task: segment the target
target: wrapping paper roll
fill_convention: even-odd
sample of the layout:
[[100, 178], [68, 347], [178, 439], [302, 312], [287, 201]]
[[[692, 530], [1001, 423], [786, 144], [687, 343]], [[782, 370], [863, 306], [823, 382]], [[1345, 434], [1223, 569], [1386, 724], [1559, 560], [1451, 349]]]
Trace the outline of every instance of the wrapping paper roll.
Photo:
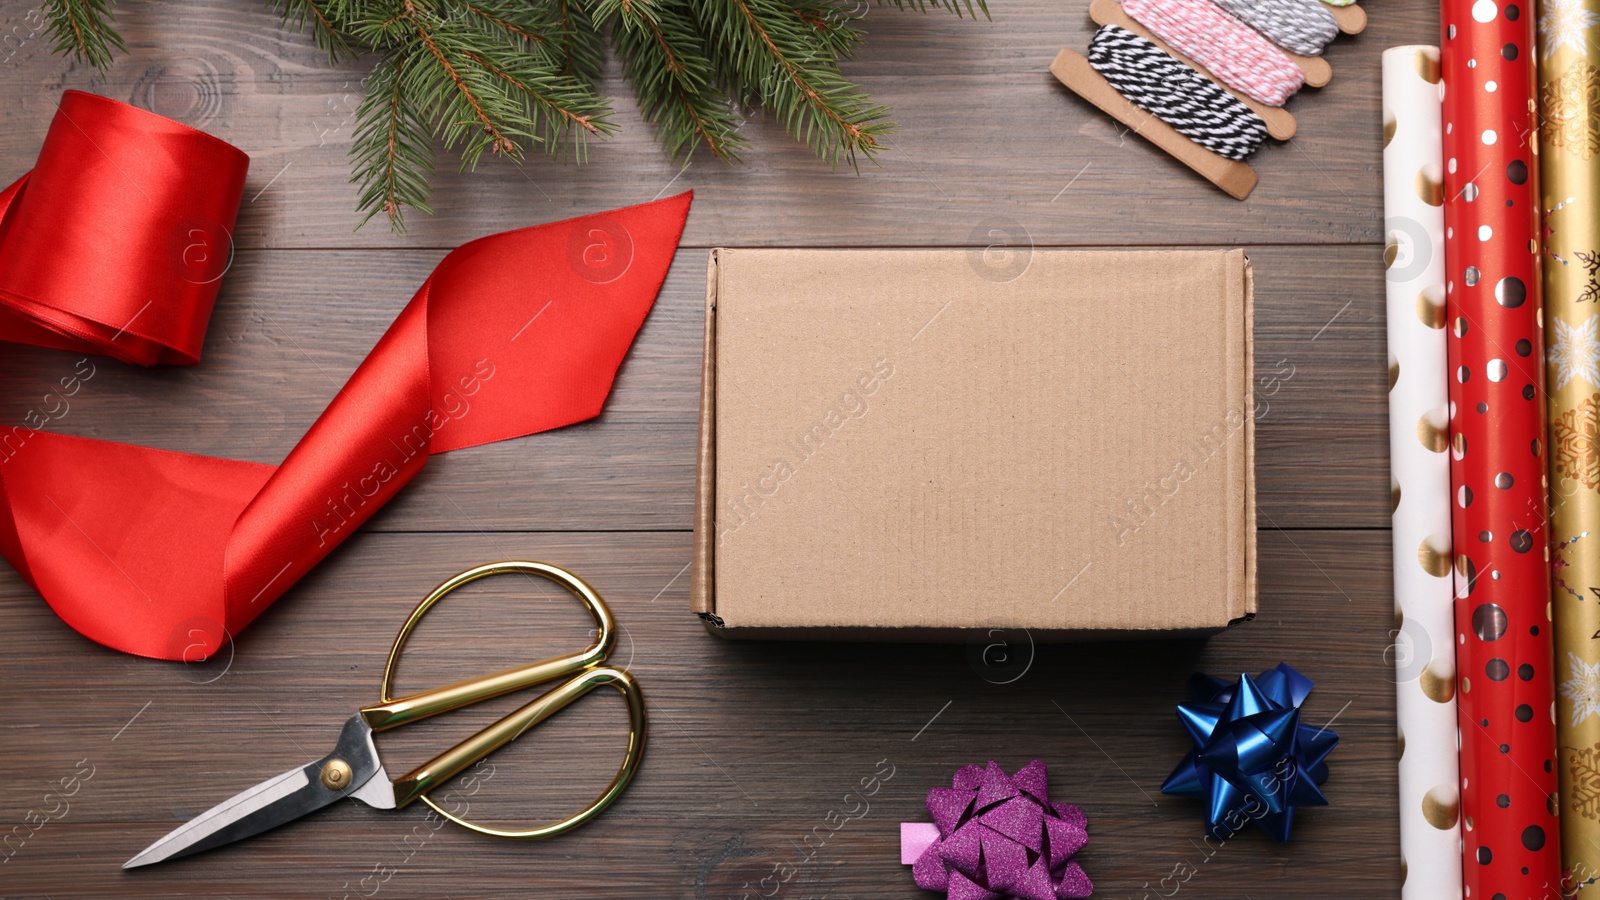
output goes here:
[[1382, 56], [1387, 317], [1394, 585], [1396, 608], [1395, 652], [1399, 743], [1400, 834], [1404, 900], [1459, 900], [1462, 896], [1462, 863], [1459, 824], [1451, 542], [1450, 465], [1444, 440], [1448, 402], [1439, 48], [1405, 46], [1386, 50]]
[[1600, 0], [1546, 0], [1540, 5], [1539, 32], [1540, 183], [1546, 212], [1543, 267], [1550, 425], [1549, 452], [1551, 535], [1554, 545], [1554, 606], [1562, 844], [1564, 876], [1579, 898], [1600, 898], [1600, 643], [1592, 638], [1600, 629], [1600, 447], [1595, 443], [1600, 426], [1600, 340], [1600, 140]]
[[1560, 894], [1559, 840], [1545, 457], [1546, 421], [1539, 269], [1537, 163], [1534, 105], [1534, 16], [1523, 0], [1443, 0], [1441, 14], [1447, 291], [1456, 606], [1458, 713], [1466, 895], [1475, 898], [1558, 898]]

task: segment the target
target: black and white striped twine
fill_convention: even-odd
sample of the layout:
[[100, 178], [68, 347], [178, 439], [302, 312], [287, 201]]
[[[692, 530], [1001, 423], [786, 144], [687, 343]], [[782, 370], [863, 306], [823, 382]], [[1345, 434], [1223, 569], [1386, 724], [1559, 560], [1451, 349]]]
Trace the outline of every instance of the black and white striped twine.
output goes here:
[[1092, 67], [1121, 95], [1207, 149], [1229, 159], [1242, 160], [1250, 156], [1267, 137], [1266, 122], [1232, 94], [1192, 68], [1176, 60], [1149, 41], [1117, 25], [1102, 26], [1091, 40], [1087, 59]]

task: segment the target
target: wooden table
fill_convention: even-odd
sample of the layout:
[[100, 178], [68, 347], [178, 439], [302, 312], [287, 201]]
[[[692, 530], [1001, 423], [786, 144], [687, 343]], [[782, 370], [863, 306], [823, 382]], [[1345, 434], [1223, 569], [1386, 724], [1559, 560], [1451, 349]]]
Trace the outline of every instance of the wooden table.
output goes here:
[[[56, 430], [275, 464], [298, 439], [446, 250], [475, 236], [696, 189], [696, 200], [677, 262], [600, 419], [565, 430], [437, 457], [411, 487], [211, 662], [187, 666], [132, 658], [90, 643], [64, 626], [9, 568], [0, 573], [0, 827], [20, 826], [63, 776], [87, 772], [69, 806], [0, 862], [0, 896], [869, 898], [922, 896], [898, 861], [898, 822], [927, 820], [923, 796], [965, 762], [1047, 760], [1055, 794], [1087, 810], [1093, 839], [1080, 858], [1102, 897], [1392, 897], [1398, 884], [1381, 242], [1379, 51], [1435, 38], [1435, 7], [1417, 0], [1373, 4], [1370, 30], [1330, 49], [1334, 83], [1293, 100], [1300, 135], [1255, 157], [1262, 182], [1249, 202], [1232, 201], [1060, 87], [1045, 70], [1059, 47], [1085, 48], [1092, 28], [1081, 1], [997, 0], [993, 23], [874, 9], [866, 48], [846, 71], [893, 108], [902, 129], [879, 167], [831, 172], [768, 120], [748, 122], [755, 148], [737, 168], [699, 157], [683, 169], [661, 157], [613, 62], [607, 82], [623, 129], [580, 169], [543, 160], [461, 174], [442, 160], [433, 219], [414, 214], [409, 235], [357, 223], [346, 157], [363, 68], [329, 68], [307, 37], [286, 33], [260, 1], [121, 2], [116, 10], [130, 49], [105, 79], [51, 56], [23, 2], [3, 5], [0, 29], [21, 47], [2, 70], [0, 172], [8, 179], [29, 169], [63, 88], [88, 88], [209, 130], [252, 154], [236, 247], [199, 367], [139, 370], [102, 359]], [[1261, 615], [1208, 641], [1030, 647], [1021, 633], [952, 646], [730, 643], [709, 636], [686, 607], [705, 257], [711, 246], [972, 246], [995, 217], [1019, 224], [1035, 246], [1246, 246], [1256, 265], [1258, 372], [1281, 372], [1258, 430]], [[429, 823], [419, 808], [388, 814], [345, 803], [243, 844], [174, 864], [123, 873], [119, 864], [178, 823], [253, 782], [326, 753], [348, 711], [372, 698], [394, 628], [427, 589], [466, 566], [505, 556], [544, 559], [582, 572], [610, 601], [625, 629], [619, 653], [649, 692], [652, 744], [636, 784], [610, 812], [580, 832], [542, 844], [508, 843]], [[1198, 805], [1157, 791], [1188, 745], [1172, 713], [1191, 671], [1255, 672], [1285, 659], [1318, 681], [1306, 715], [1340, 732], [1326, 808], [1306, 812], [1283, 847], [1255, 831], [1208, 850]], [[470, 801], [472, 813], [503, 822], [564, 811], [604, 785], [621, 750], [621, 701], [605, 691], [500, 754]], [[492, 583], [424, 624], [401, 685], [424, 686], [573, 647], [587, 624], [571, 601]], [[0, 421], [19, 422], [77, 357], [10, 345], [0, 352]], [[385, 750], [410, 765], [507, 705], [386, 738]], [[863, 808], [844, 793], [878, 772], [892, 772]], [[1011, 642], [1011, 663], [981, 656], [994, 640]]]

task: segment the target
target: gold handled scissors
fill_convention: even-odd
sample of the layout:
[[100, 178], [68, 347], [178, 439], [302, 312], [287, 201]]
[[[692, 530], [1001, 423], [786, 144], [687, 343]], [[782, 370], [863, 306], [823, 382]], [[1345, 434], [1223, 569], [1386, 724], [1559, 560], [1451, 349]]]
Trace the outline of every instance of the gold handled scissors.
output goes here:
[[[227, 800], [178, 827], [124, 864], [124, 870], [192, 854], [264, 832], [348, 796], [379, 809], [397, 809], [419, 799], [449, 821], [479, 832], [508, 838], [539, 839], [556, 836], [587, 822], [614, 801], [631, 781], [641, 760], [647, 732], [643, 698], [635, 679], [626, 671], [602, 665], [615, 644], [614, 619], [601, 597], [586, 583], [565, 569], [537, 562], [507, 561], [478, 566], [443, 582], [416, 607], [396, 637], [382, 679], [380, 703], [362, 708], [346, 722], [335, 749], [323, 758], [270, 779]], [[558, 822], [524, 830], [500, 830], [465, 821], [434, 802], [428, 792], [602, 684], [614, 687], [624, 696], [629, 720], [628, 746], [622, 764], [604, 792], [584, 809]], [[567, 588], [585, 607], [596, 624], [595, 642], [585, 650], [397, 699], [390, 694], [398, 659], [413, 630], [430, 608], [455, 589], [482, 578], [503, 573], [521, 573], [548, 578]], [[371, 736], [376, 733], [570, 675], [570, 679], [411, 772], [390, 782]]]

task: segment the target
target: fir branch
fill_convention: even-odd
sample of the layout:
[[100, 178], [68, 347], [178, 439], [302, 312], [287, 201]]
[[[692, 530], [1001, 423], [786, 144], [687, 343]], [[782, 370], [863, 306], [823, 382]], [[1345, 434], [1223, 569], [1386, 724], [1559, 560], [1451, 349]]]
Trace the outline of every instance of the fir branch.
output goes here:
[[343, 59], [355, 57], [356, 51], [345, 38], [350, 26], [348, 0], [270, 0], [268, 7], [278, 14], [282, 24], [303, 32], [309, 24], [315, 46], [327, 53], [331, 66]]
[[[448, 150], [457, 151], [463, 168], [474, 168], [485, 151], [520, 163], [528, 147], [537, 145], [553, 156], [571, 145], [579, 162], [583, 159], [586, 138], [612, 133], [607, 104], [588, 84], [559, 72], [560, 60], [536, 48], [552, 43], [546, 36], [536, 42], [517, 32], [539, 35], [554, 27], [548, 17], [526, 16], [495, 0], [400, 1], [387, 3], [367, 2], [364, 17], [354, 30], [362, 41], [386, 58], [402, 60], [382, 87], [387, 91], [386, 121], [397, 122], [396, 102]], [[393, 172], [416, 173], [422, 155], [386, 154], [386, 136], [375, 128], [361, 134], [351, 153], [360, 161], [356, 180], [362, 185], [362, 209], [369, 214], [388, 207], [392, 198], [387, 179]]]
[[645, 118], [657, 127], [657, 137], [670, 159], [687, 159], [702, 144], [715, 158], [736, 162], [747, 143], [738, 130], [742, 123], [725, 93], [716, 85], [716, 72], [704, 41], [686, 41], [683, 36], [695, 34], [693, 19], [678, 5], [618, 4], [615, 14], [621, 25], [613, 25], [611, 34], [624, 63], [624, 73], [633, 85]]
[[48, 34], [54, 42], [53, 53], [85, 62], [103, 73], [111, 66], [113, 51], [126, 52], [125, 44], [113, 25], [113, 18], [107, 0], [44, 0], [43, 11], [48, 22]]
[[356, 14], [351, 25], [352, 34], [358, 43], [381, 52], [400, 46], [408, 34], [407, 17], [415, 5], [407, 0], [356, 0]]
[[358, 208], [367, 213], [355, 227], [359, 228], [380, 211], [386, 215], [395, 231], [404, 231], [403, 211], [407, 206], [432, 215], [427, 202], [433, 163], [431, 132], [417, 105], [409, 101], [405, 90], [404, 57], [392, 56], [379, 61], [367, 80], [367, 90], [358, 109], [351, 154], [353, 166], [351, 182], [360, 184]]
[[593, 86], [601, 78], [605, 51], [603, 35], [585, 5], [579, 0], [550, 0], [560, 30], [558, 40], [563, 74], [579, 78]]
[[529, 133], [552, 154], [558, 153], [569, 137], [573, 137], [575, 150], [580, 160], [583, 155], [585, 137], [613, 134], [616, 128], [606, 119], [610, 109], [581, 82], [548, 70], [527, 66], [524, 59], [514, 54], [497, 59], [469, 51], [468, 56], [486, 71], [520, 93], [530, 106], [527, 117], [532, 124]]
[[499, 29], [530, 46], [544, 46], [546, 42], [545, 38], [535, 30], [540, 26], [534, 23], [520, 24], [513, 20], [516, 15], [512, 10], [499, 9], [486, 2], [467, 2], [462, 4], [466, 11], [475, 19]]
[[545, 4], [517, 0], [511, 4], [493, 0], [449, 0], [449, 18], [461, 22], [481, 35], [491, 45], [512, 44], [544, 63], [556, 63], [557, 51], [550, 39], [559, 29]]
[[[701, 146], [720, 160], [737, 161], [745, 147], [742, 110], [753, 107], [773, 113], [789, 134], [835, 166], [874, 157], [895, 127], [883, 107], [840, 73], [838, 61], [852, 56], [864, 37], [857, 24], [868, 7], [853, 0], [265, 0], [287, 27], [308, 32], [332, 62], [369, 53], [375, 61], [357, 117], [351, 156], [363, 225], [381, 211], [401, 231], [406, 207], [426, 212], [437, 146], [456, 153], [464, 169], [474, 167], [485, 151], [520, 163], [529, 147], [557, 156], [570, 146], [581, 163], [588, 139], [613, 133], [608, 102], [597, 93], [608, 38], [666, 155], [687, 161]], [[109, 0], [42, 0], [55, 50], [104, 70], [125, 46], [114, 28]], [[989, 14], [985, 0], [877, 0], [877, 4], [919, 11], [942, 8], [963, 18]]]
[[841, 160], [856, 168], [859, 157], [871, 158], [883, 147], [879, 139], [896, 129], [887, 119], [888, 107], [873, 103], [859, 87], [838, 74], [837, 56], [813, 28], [792, 13], [782, 0], [697, 0], [701, 21], [746, 97], [754, 94], [762, 106], [771, 109], [792, 137], [811, 146], [817, 154], [837, 167]]
[[422, 104], [447, 148], [464, 145], [461, 155], [464, 169], [473, 167], [485, 149], [520, 160], [523, 148], [513, 139], [517, 127], [503, 123], [515, 122], [517, 111], [497, 85], [477, 76], [483, 71], [472, 63], [470, 48], [464, 52], [438, 19], [423, 14], [411, 0], [405, 0], [403, 18], [421, 48], [402, 83], [407, 91]]
[[815, 36], [835, 59], [853, 56], [855, 50], [865, 35], [861, 30], [849, 26], [849, 22], [863, 20], [867, 9], [863, 3], [849, 9], [826, 2], [807, 2], [803, 0], [792, 5], [791, 13], [814, 32]]

